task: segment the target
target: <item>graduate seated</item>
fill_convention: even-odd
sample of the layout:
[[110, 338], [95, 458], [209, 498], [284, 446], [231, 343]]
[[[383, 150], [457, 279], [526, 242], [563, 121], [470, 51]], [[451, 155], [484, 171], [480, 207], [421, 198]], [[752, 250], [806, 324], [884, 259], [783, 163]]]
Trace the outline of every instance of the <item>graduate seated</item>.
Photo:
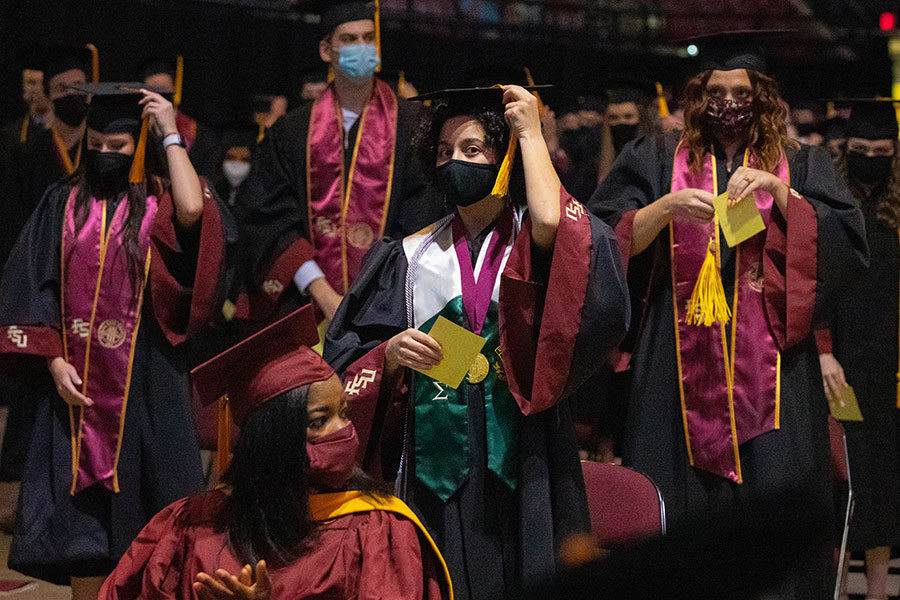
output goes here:
[[146, 526], [105, 583], [99, 598], [116, 599], [153, 598], [379, 598], [430, 599], [453, 598], [445, 562], [414, 514], [399, 500], [382, 492], [353, 465], [359, 441], [347, 414], [340, 381], [323, 359], [305, 345], [317, 337], [310, 306], [289, 315], [193, 370], [195, 390], [203, 401], [212, 402], [227, 394], [229, 405], [242, 432], [221, 488], [177, 501], [162, 511]]

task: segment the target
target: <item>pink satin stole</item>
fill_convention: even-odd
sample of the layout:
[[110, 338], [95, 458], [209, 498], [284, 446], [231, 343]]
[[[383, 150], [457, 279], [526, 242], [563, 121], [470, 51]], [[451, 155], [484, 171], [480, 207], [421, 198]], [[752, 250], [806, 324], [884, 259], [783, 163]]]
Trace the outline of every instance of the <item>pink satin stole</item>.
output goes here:
[[[686, 324], [686, 309], [705, 257], [710, 237], [719, 235], [717, 221], [702, 225], [681, 221], [671, 221], [670, 228], [672, 277], [681, 401], [688, 455], [692, 465], [740, 483], [742, 479], [738, 445], [779, 427], [780, 379], [780, 358], [764, 312], [762, 256], [766, 236], [764, 232], [741, 243], [735, 250], [735, 270], [730, 340], [725, 325], [719, 323], [709, 327]], [[710, 153], [702, 171], [698, 173], [691, 172], [688, 165], [689, 149], [681, 143], [675, 154], [671, 191], [692, 188], [703, 189], [717, 195], [722, 193], [716, 182], [715, 157]], [[774, 201], [770, 194], [760, 191], [753, 194], [765, 224], [769, 224]], [[783, 156], [774, 174], [789, 183], [789, 167]]]
[[345, 292], [360, 270], [362, 259], [369, 247], [383, 235], [390, 199], [395, 154], [398, 102], [391, 88], [376, 78], [372, 97], [359, 118], [358, 132], [348, 173], [344, 173], [343, 116], [332, 84], [316, 101], [311, 112], [306, 156], [308, 213], [310, 240], [316, 249], [316, 260], [330, 285], [341, 294]]
[[73, 202], [78, 189], [74, 188], [67, 203], [63, 226], [61, 300], [65, 360], [74, 366], [83, 382], [81, 392], [94, 402], [92, 406], [80, 408], [70, 407], [73, 465], [72, 494], [98, 483], [118, 493], [117, 466], [128, 398], [130, 378], [150, 257], [150, 230], [157, 211], [157, 199], [149, 195], [139, 234], [140, 256], [145, 258], [141, 267], [141, 277], [135, 288], [130, 277], [125, 248], [121, 243], [122, 230], [128, 215], [128, 199], [120, 200], [107, 231], [106, 222], [106, 202], [92, 199], [87, 218], [81, 229], [76, 231]]

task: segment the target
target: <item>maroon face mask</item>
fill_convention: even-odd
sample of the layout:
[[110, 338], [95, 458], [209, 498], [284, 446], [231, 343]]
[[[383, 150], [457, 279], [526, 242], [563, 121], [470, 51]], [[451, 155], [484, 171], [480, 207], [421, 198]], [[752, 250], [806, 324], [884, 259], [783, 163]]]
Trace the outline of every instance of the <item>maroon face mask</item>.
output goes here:
[[335, 490], [343, 488], [349, 480], [353, 470], [359, 443], [356, 431], [352, 423], [334, 432], [307, 442], [307, 453], [310, 465], [309, 474], [309, 484], [311, 488]]
[[719, 139], [729, 140], [743, 138], [748, 132], [753, 122], [755, 114], [752, 100], [738, 100], [710, 97], [706, 112], [706, 120], [714, 135]]

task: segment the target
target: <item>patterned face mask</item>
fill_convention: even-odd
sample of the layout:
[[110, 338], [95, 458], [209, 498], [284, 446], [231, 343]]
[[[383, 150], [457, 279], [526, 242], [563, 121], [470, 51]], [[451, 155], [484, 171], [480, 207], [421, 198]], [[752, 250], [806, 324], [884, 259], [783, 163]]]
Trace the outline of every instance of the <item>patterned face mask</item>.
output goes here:
[[720, 139], [737, 139], [745, 137], [754, 121], [755, 113], [752, 99], [744, 100], [738, 100], [718, 98], [713, 96], [709, 100], [706, 110], [706, 120], [714, 135]]

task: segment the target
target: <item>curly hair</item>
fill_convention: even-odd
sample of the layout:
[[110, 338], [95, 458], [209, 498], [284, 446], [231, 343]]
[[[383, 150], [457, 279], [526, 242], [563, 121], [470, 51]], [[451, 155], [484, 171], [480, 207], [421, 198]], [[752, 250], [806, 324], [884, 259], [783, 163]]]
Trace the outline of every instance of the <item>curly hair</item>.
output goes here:
[[[788, 137], [786, 125], [787, 109], [781, 97], [776, 80], [754, 70], [747, 70], [753, 93], [754, 120], [750, 127], [747, 145], [753, 155], [756, 168], [771, 172], [777, 167], [786, 146], [797, 144]], [[706, 112], [710, 97], [705, 88], [713, 71], [709, 70], [695, 76], [686, 84], [684, 92], [684, 137], [689, 148], [689, 164], [691, 171], [698, 172], [702, 169], [705, 155], [714, 142], [713, 137], [706, 124]]]
[[[877, 219], [891, 228], [895, 229], [900, 228], [900, 143], [894, 142], [895, 152], [893, 158], [890, 175], [886, 182], [876, 188], [874, 196], [877, 197], [876, 214]], [[862, 186], [848, 176], [846, 152], [837, 163], [837, 169], [847, 182], [850, 190], [860, 206], [867, 196]]]
[[444, 105], [432, 112], [425, 112], [412, 138], [412, 143], [422, 162], [429, 179], [433, 181], [437, 154], [437, 149], [441, 131], [445, 123], [452, 118], [463, 115], [470, 116], [480, 123], [485, 132], [485, 140], [493, 155], [498, 161], [505, 154], [509, 139], [509, 128], [505, 121], [502, 107], [452, 107], [448, 105]]

